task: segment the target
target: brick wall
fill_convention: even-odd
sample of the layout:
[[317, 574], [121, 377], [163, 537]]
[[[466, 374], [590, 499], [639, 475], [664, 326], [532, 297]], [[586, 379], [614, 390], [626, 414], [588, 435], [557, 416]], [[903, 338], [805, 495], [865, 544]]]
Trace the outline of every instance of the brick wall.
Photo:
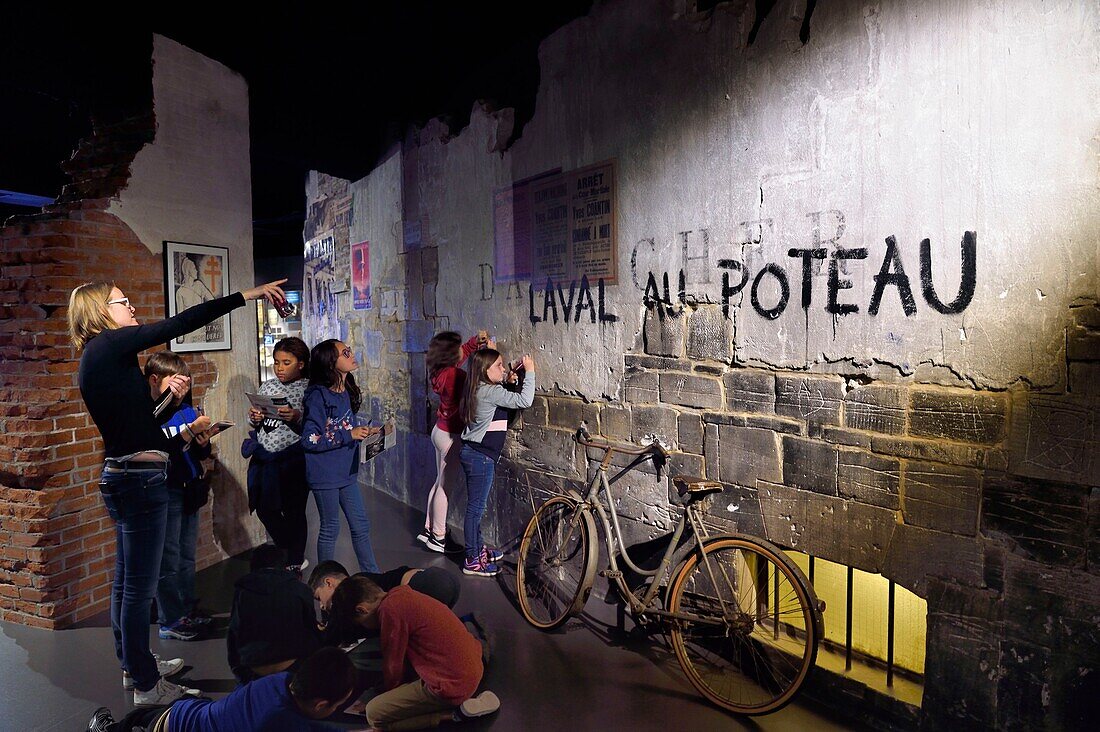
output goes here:
[[[49, 628], [62, 628], [107, 608], [115, 558], [114, 527], [100, 499], [97, 481], [103, 457], [101, 440], [80, 398], [76, 378], [79, 357], [67, 336], [67, 303], [71, 289], [84, 281], [113, 280], [133, 302], [139, 322], [165, 317], [163, 264], [120, 219], [105, 212], [111, 195], [125, 184], [134, 154], [153, 137], [154, 121], [151, 113], [97, 128], [94, 136], [83, 142], [65, 168], [75, 181], [65, 188], [57, 204], [37, 215], [13, 219], [0, 229], [0, 527], [0, 619]], [[217, 378], [215, 367], [200, 355], [188, 354], [197, 404]], [[211, 535], [209, 506], [203, 512], [198, 562], [203, 567], [218, 557]]]

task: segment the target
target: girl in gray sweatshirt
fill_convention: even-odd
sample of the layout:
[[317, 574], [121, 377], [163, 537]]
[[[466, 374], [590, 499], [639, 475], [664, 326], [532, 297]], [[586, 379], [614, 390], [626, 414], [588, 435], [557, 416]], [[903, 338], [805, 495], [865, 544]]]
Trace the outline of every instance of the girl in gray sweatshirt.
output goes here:
[[509, 391], [502, 386], [508, 374], [501, 355], [495, 349], [487, 348], [475, 352], [471, 358], [460, 410], [466, 423], [462, 436], [463, 443], [460, 459], [467, 481], [468, 503], [464, 521], [465, 551], [464, 574], [492, 577], [500, 572], [498, 564], [504, 553], [483, 544], [480, 527], [495, 472], [495, 467], [504, 445], [509, 418], [515, 410], [531, 407], [535, 388], [535, 364], [530, 355], [524, 355], [522, 365], [523, 373], [519, 392]]

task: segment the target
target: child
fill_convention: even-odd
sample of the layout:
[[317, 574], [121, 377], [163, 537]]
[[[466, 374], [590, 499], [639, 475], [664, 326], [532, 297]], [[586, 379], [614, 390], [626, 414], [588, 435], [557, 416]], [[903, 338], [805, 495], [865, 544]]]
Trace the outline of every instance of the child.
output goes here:
[[[375, 628], [380, 631], [383, 660], [383, 692], [370, 701], [366, 708], [368, 722], [373, 728], [383, 730], [414, 730], [437, 726], [442, 721], [459, 721], [492, 713], [499, 709], [499, 700], [490, 690], [473, 697], [484, 673], [480, 645], [445, 605], [406, 586], [398, 586], [386, 593], [365, 577], [353, 576], [340, 583], [333, 595], [333, 617], [370, 629]], [[418, 678], [403, 684], [407, 664], [411, 666]]]
[[309, 385], [304, 396], [304, 418], [301, 442], [304, 449], [307, 480], [317, 505], [320, 519], [317, 547], [318, 561], [333, 559], [340, 526], [339, 515], [342, 510], [348, 522], [354, 549], [362, 571], [379, 572], [370, 542], [370, 526], [358, 485], [359, 456], [358, 441], [377, 433], [380, 429], [357, 425], [357, 413], [361, 405], [361, 393], [351, 372], [359, 368], [353, 352], [340, 340], [330, 339], [315, 346], [311, 352]]
[[302, 427], [304, 393], [308, 384], [310, 354], [306, 343], [297, 337], [289, 337], [276, 342], [273, 353], [275, 378], [264, 382], [259, 389], [258, 394], [286, 398], [288, 405], [279, 408], [279, 418], [265, 417], [260, 410], [250, 408], [249, 419], [256, 432], [258, 447], [251, 454], [248, 475], [249, 508], [256, 512], [275, 545], [285, 550], [290, 566], [303, 571], [307, 565], [304, 555], [307, 533], [305, 510], [308, 493], [304, 454], [299, 440]]
[[[361, 573], [356, 576], [365, 576], [385, 591], [400, 585], [406, 585], [419, 592], [435, 599], [452, 609], [456, 605], [460, 592], [460, 583], [456, 577], [441, 567], [430, 567], [419, 569], [402, 566], [382, 573]], [[332, 559], [318, 564], [308, 579], [308, 585], [313, 597], [319, 604], [323, 613], [330, 612], [331, 598], [335, 590], [349, 575], [344, 566]]]
[[299, 581], [296, 574], [286, 569], [286, 553], [280, 548], [267, 543], [253, 550], [250, 562], [251, 572], [236, 582], [227, 639], [228, 660], [230, 668], [241, 683], [291, 668], [299, 660], [307, 657], [320, 647], [321, 639], [313, 606], [313, 598], [307, 587]]
[[460, 461], [466, 477], [468, 501], [464, 524], [465, 546], [464, 574], [491, 577], [499, 573], [498, 563], [504, 556], [499, 550], [486, 547], [482, 540], [480, 524], [485, 512], [488, 495], [492, 485], [496, 465], [504, 445], [511, 410], [531, 407], [535, 390], [534, 361], [530, 355], [523, 356], [522, 367], [526, 373], [518, 393], [506, 390], [502, 385], [507, 374], [501, 355], [495, 349], [485, 348], [475, 352], [471, 358], [470, 375], [465, 384], [460, 412], [467, 425], [462, 434], [463, 446], [460, 453]]
[[178, 401], [170, 399], [169, 379], [176, 375], [190, 376], [189, 368], [180, 356], [168, 351], [160, 351], [151, 355], [146, 362], [144, 371], [154, 402], [164, 395], [157, 408], [161, 410], [157, 417], [163, 431], [170, 439], [170, 465], [167, 477], [169, 499], [163, 553], [156, 595], [160, 638], [188, 641], [195, 640], [200, 634], [201, 622], [190, 618], [193, 609], [195, 588], [195, 558], [198, 528], [198, 511], [205, 502], [206, 485], [202, 460], [210, 456], [209, 438], [217, 432], [209, 427], [209, 418], [203, 416], [191, 405], [189, 391]]
[[229, 730], [245, 732], [335, 732], [337, 728], [314, 721], [327, 718], [345, 705], [354, 690], [355, 672], [350, 662], [342, 652], [335, 648], [323, 648], [306, 659], [294, 675], [284, 672], [265, 677], [240, 687], [222, 700], [186, 699], [167, 706], [139, 708], [129, 713], [120, 722], [115, 721], [109, 709], [103, 707], [97, 710], [88, 726], [88, 732], [129, 732], [143, 729], [152, 732], [211, 732], [215, 730]]
[[461, 448], [459, 436], [465, 425], [459, 412], [460, 400], [466, 378], [466, 372], [460, 367], [473, 352], [477, 350], [480, 338], [488, 339], [488, 334], [480, 334], [463, 343], [459, 334], [453, 330], [437, 333], [429, 342], [426, 358], [428, 374], [433, 390], [440, 398], [436, 423], [431, 432], [431, 438], [436, 454], [437, 476], [428, 495], [424, 531], [416, 537], [427, 549], [441, 553], [445, 551], [448, 502], [448, 492], [453, 487], [459, 462], [458, 454]]

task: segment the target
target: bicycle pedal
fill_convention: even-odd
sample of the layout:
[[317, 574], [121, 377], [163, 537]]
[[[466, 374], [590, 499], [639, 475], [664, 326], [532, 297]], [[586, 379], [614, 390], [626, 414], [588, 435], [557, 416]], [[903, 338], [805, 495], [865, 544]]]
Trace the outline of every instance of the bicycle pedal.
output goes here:
[[622, 571], [612, 570], [602, 570], [599, 572], [599, 576], [611, 579], [622, 579], [624, 575]]

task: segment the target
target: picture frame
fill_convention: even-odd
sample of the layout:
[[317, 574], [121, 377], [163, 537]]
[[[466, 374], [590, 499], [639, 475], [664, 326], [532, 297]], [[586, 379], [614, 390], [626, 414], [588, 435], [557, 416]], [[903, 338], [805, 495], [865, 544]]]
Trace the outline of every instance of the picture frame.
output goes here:
[[[171, 317], [196, 304], [225, 296], [230, 293], [229, 264], [229, 248], [166, 240], [163, 242], [165, 269], [165, 291], [168, 316]], [[227, 350], [232, 349], [230, 315], [226, 314], [204, 327], [168, 342], [168, 346], [172, 352], [193, 352]]]

